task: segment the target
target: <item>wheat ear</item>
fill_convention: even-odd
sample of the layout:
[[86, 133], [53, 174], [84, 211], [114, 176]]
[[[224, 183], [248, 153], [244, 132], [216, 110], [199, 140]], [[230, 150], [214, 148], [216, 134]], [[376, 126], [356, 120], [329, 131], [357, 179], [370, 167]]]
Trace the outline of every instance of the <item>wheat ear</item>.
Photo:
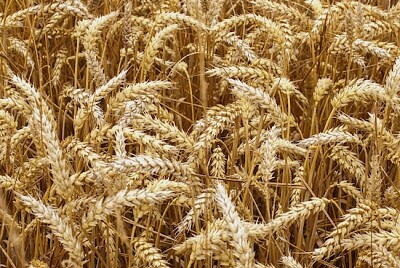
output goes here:
[[216, 200], [227, 222], [232, 235], [232, 239], [231, 243], [234, 248], [234, 254], [236, 258], [236, 267], [246, 267], [248, 268], [255, 267], [254, 252], [251, 247], [249, 241], [247, 232], [243, 225], [241, 220], [236, 210], [234, 205], [227, 194], [225, 189], [222, 184], [218, 184], [216, 191]]
[[65, 249], [70, 255], [72, 262], [78, 267], [83, 267], [84, 261], [84, 254], [81, 242], [76, 238], [76, 234], [72, 227], [69, 224], [67, 220], [60, 217], [55, 209], [51, 207], [47, 206], [41, 202], [30, 196], [25, 196], [21, 195], [20, 199], [39, 220], [44, 223], [49, 225], [49, 227], [53, 233], [58, 239]]

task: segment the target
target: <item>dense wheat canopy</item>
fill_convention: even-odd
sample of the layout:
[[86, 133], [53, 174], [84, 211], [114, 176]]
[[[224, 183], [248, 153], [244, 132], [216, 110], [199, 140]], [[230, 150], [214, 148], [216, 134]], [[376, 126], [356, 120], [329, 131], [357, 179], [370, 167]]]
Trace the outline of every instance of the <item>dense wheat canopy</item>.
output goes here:
[[0, 267], [117, 267], [190, 268], [237, 267], [242, 268], [285, 267], [400, 267], [400, 2], [393, 0], [360, 1], [338, 0], [49, 0], [0, 1]]

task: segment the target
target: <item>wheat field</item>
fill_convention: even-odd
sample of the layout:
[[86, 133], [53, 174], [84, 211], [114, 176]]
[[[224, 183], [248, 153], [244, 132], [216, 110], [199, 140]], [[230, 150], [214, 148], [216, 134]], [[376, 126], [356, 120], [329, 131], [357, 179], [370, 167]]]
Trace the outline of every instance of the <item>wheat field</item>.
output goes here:
[[173, 268], [228, 267], [251, 268], [294, 267], [400, 267], [400, 2], [387, 0], [341, 1], [327, 0], [4, 0], [0, 5], [0, 268], [92, 267]]

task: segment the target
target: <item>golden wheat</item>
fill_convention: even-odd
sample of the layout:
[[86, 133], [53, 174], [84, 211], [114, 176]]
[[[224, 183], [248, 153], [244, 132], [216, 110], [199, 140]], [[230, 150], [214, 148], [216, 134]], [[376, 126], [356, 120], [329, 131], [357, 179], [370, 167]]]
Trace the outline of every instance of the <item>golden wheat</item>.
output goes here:
[[400, 53], [398, 32], [400, 28], [400, 1], [372, 0], [355, 1], [333, 0], [277, 1], [176, 0], [154, 1], [44, 0], [40, 1], [6, 1], [0, 4], [1, 33], [0, 60], [0, 236], [0, 263], [5, 267], [224, 267], [400, 267], [399, 205], [400, 123], [399, 119]]

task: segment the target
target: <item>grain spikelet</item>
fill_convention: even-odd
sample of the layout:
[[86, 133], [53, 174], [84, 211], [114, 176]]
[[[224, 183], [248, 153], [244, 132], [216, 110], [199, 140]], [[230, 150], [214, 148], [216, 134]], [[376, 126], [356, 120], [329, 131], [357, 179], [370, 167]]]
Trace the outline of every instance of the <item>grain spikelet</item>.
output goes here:
[[[83, 230], [87, 231], [96, 226], [99, 221], [104, 221], [107, 215], [112, 215], [118, 209], [124, 207], [130, 207], [141, 206], [145, 205], [152, 206], [159, 204], [166, 200], [171, 198], [177, 194], [171, 190], [158, 191], [154, 191], [154, 184], [146, 189], [141, 190], [137, 189], [129, 191], [127, 190], [123, 190], [119, 192], [112, 196], [105, 198], [106, 199], [101, 198], [92, 206], [90, 208], [87, 214], [83, 217], [81, 226]], [[165, 183], [165, 181], [161, 180], [154, 183]]]
[[55, 13], [59, 12], [73, 15], [74, 16], [84, 18], [89, 18], [90, 16], [87, 10], [83, 9], [82, 10], [82, 6], [74, 5], [71, 2], [73, 1], [66, 1], [65, 3], [61, 3], [41, 4], [24, 9], [14, 13], [6, 17], [5, 24], [8, 27], [17, 27], [21, 26], [21, 22], [26, 16], [36, 14], [34, 15], [39, 16], [48, 13]]
[[118, 16], [118, 12], [112, 12], [106, 15], [95, 19], [88, 23], [88, 22], [81, 23], [81, 27], [85, 32], [83, 39], [83, 44], [85, 48], [85, 56], [88, 66], [89, 70], [93, 76], [98, 87], [105, 84], [107, 80], [100, 62], [97, 60], [97, 56], [96, 54], [98, 49], [96, 44], [98, 40], [100, 32], [103, 28], [107, 26]]
[[152, 173], [170, 174], [182, 179], [193, 179], [192, 177], [194, 173], [191, 167], [187, 164], [182, 163], [177, 161], [165, 159], [154, 157], [147, 155], [139, 155], [134, 157], [118, 158], [102, 167], [106, 171], [111, 168], [116, 170], [116, 171], [128, 173], [131, 172], [144, 172], [144, 171]]
[[277, 158], [276, 153], [276, 145], [275, 143], [277, 139], [278, 134], [280, 131], [278, 128], [274, 127], [267, 132], [267, 136], [266, 139], [261, 146], [260, 151], [262, 155], [262, 159], [259, 168], [260, 173], [261, 177], [264, 182], [268, 182], [272, 180], [273, 178], [273, 174], [276, 167], [276, 162]]
[[211, 156], [211, 172], [210, 170], [211, 175], [219, 178], [223, 178], [223, 177], [225, 174], [225, 172], [226, 158], [221, 148], [220, 147], [216, 147], [213, 151], [212, 155]]
[[224, 106], [216, 115], [208, 117], [204, 122], [207, 126], [204, 130], [199, 136], [194, 146], [195, 151], [207, 148], [208, 149], [211, 147], [214, 140], [217, 135], [225, 128], [233, 124], [235, 119], [243, 112], [239, 109], [235, 109], [238, 103], [234, 103], [236, 104]]
[[271, 17], [278, 19], [283, 19], [287, 20], [293, 24], [297, 25], [301, 27], [308, 22], [308, 18], [302, 13], [298, 10], [282, 3], [279, 3], [267, 0], [257, 0], [252, 2], [255, 6], [255, 7], [260, 9], [264, 12], [268, 14], [271, 14]]
[[344, 191], [344, 192], [348, 194], [358, 202], [356, 203], [360, 203], [364, 201], [365, 201], [363, 196], [359, 189], [356, 188], [353, 184], [348, 182], [349, 181], [342, 181], [338, 183], [335, 185]]
[[29, 210], [42, 222], [49, 225], [49, 227], [52, 232], [58, 239], [65, 249], [69, 254], [74, 264], [78, 267], [83, 267], [84, 259], [84, 254], [81, 242], [76, 238], [76, 234], [72, 227], [69, 224], [67, 220], [60, 217], [55, 209], [46, 205], [30, 196], [22, 196], [21, 194], [20, 199]]
[[244, 14], [242, 15], [234, 16], [228, 19], [223, 20], [211, 28], [211, 33], [216, 36], [220, 36], [230, 31], [231, 28], [236, 27], [241, 24], [247, 24], [258, 25], [265, 31], [272, 35], [273, 39], [280, 45], [283, 46], [284, 40], [285, 35], [279, 25], [273, 21], [261, 16], [253, 14]]
[[200, 234], [190, 238], [184, 241], [183, 243], [173, 247], [177, 254], [180, 254], [188, 251], [192, 251], [190, 257], [190, 261], [199, 260], [205, 259], [205, 257], [212, 255], [214, 259], [219, 260], [221, 265], [233, 267], [235, 265], [235, 261], [230, 258], [227, 252], [228, 250], [227, 245], [230, 240], [230, 232], [227, 225], [226, 221], [218, 219], [211, 223], [207, 226], [207, 230], [203, 230]]
[[41, 102], [42, 98], [38, 91], [29, 83], [22, 78], [19, 77], [15, 75], [13, 75], [12, 78], [13, 83], [17, 86], [28, 99], [29, 102], [33, 102], [35, 103], [30, 105], [39, 105]]
[[134, 123], [144, 128], [144, 129], [156, 131], [162, 138], [168, 140], [173, 143], [175, 143], [176, 147], [184, 149], [191, 149], [195, 143], [191, 137], [187, 133], [182, 131], [175, 126], [171, 124], [162, 121], [156, 118], [152, 118], [151, 116], [147, 115], [136, 115], [135, 114], [136, 118]]
[[83, 127], [84, 123], [88, 116], [88, 115], [93, 113], [97, 125], [102, 125], [104, 121], [104, 117], [103, 112], [98, 105], [100, 101], [104, 98], [114, 89], [120, 84], [124, 81], [127, 71], [122, 71], [116, 76], [100, 87], [96, 89], [94, 93], [85, 101], [87, 103], [84, 103], [86, 107], [82, 107], [78, 112], [75, 118], [74, 118], [76, 129]]
[[332, 86], [333, 88], [333, 82], [331, 79], [327, 78], [323, 78], [319, 79], [316, 86], [314, 90], [313, 97], [315, 105], [317, 105], [328, 92], [328, 91]]
[[[250, 62], [253, 62], [259, 58], [251, 46], [246, 40], [242, 40], [239, 36], [235, 35], [235, 33], [231, 32], [225, 35], [221, 36], [219, 36], [216, 40], [216, 42], [224, 41], [240, 52], [242, 54], [243, 58]], [[232, 67], [234, 66], [229, 66]]]
[[57, 87], [61, 77], [61, 74], [63, 66], [66, 64], [67, 59], [67, 55], [68, 51], [66, 49], [62, 49], [58, 51], [56, 55], [56, 59], [52, 75], [52, 82], [54, 87]]
[[238, 115], [238, 111], [242, 108], [242, 102], [243, 101], [239, 100], [232, 103], [230, 103], [226, 105], [220, 105], [220, 104], [209, 108], [204, 118], [197, 120], [193, 127], [193, 129], [191, 133], [190, 132], [190, 137], [195, 138], [199, 138], [199, 135], [204, 132], [207, 128], [209, 121], [212, 121], [215, 117], [215, 121], [227, 119], [225, 118], [232, 118], [233, 116], [232, 114]]
[[310, 6], [313, 12], [315, 17], [318, 17], [324, 10], [324, 9], [320, 0], [305, 0], [304, 3]]
[[357, 207], [349, 210], [348, 213], [343, 216], [343, 221], [336, 226], [335, 230], [330, 233], [329, 238], [325, 241], [324, 246], [314, 250], [313, 254], [313, 258], [318, 260], [324, 258], [324, 256], [328, 256], [332, 253], [336, 246], [340, 244], [346, 235], [350, 233], [352, 230], [370, 220], [372, 214], [372, 210], [370, 206], [361, 204]]
[[348, 1], [344, 2], [339, 2], [325, 9], [321, 15], [314, 21], [312, 32], [317, 35], [318, 35], [324, 26], [330, 26], [336, 22], [337, 20], [344, 19], [345, 13], [351, 10], [353, 12], [358, 8], [362, 8], [364, 16], [370, 16], [376, 21], [378, 20], [383, 21], [386, 16], [386, 12], [382, 10], [375, 6], [368, 5], [362, 4], [358, 1]]
[[400, 245], [399, 240], [400, 232], [397, 227], [389, 231], [380, 230], [380, 232], [369, 232], [365, 234], [358, 234], [358, 233], [354, 235], [350, 238], [343, 239], [342, 244], [344, 249], [349, 250], [353, 250], [357, 248], [365, 248], [369, 245], [374, 244], [379, 245], [386, 248], [391, 251], [398, 252]]
[[233, 66], [229, 67], [222, 67], [214, 68], [210, 70], [207, 71], [206, 74], [212, 76], [219, 76], [227, 78], [232, 77], [233, 77], [246, 80], [255, 79], [260, 79], [264, 81], [262, 82], [267, 82], [272, 80], [272, 76], [267, 72], [261, 69], [243, 66]]
[[[44, 144], [51, 166], [51, 170], [53, 174], [53, 181], [56, 187], [56, 191], [65, 199], [72, 198], [73, 191], [72, 182], [69, 176], [69, 171], [61, 149], [60, 147], [59, 140], [56, 133], [55, 125], [51, 110], [48, 107], [34, 87], [22, 79], [16, 76], [13, 76], [13, 81], [28, 97], [33, 103], [31, 103], [33, 111], [33, 113], [29, 121], [30, 125], [35, 132], [36, 137]], [[40, 107], [42, 111], [40, 111], [38, 107]]]
[[118, 158], [123, 158], [127, 156], [126, 146], [124, 133], [123, 132], [122, 127], [117, 127], [115, 130], [114, 135], [115, 133], [115, 141], [114, 146], [117, 159]]
[[220, 208], [229, 227], [232, 237], [231, 243], [234, 249], [233, 252], [236, 258], [236, 267], [255, 267], [254, 253], [250, 245], [247, 232], [236, 210], [234, 205], [227, 194], [222, 184], [218, 184], [215, 197], [218, 204]]
[[373, 132], [375, 128], [373, 124], [370, 122], [363, 120], [362, 120], [355, 118], [343, 113], [339, 113], [336, 118], [342, 123], [351, 128], [369, 132]]
[[45, 263], [44, 262], [37, 259], [33, 259], [30, 263], [29, 268], [48, 268], [49, 266]]
[[381, 189], [383, 181], [379, 164], [380, 158], [378, 155], [373, 155], [371, 158], [371, 162], [370, 164], [371, 168], [370, 172], [370, 176], [368, 176], [365, 187], [366, 195], [366, 199], [371, 200], [379, 204], [381, 201]]
[[361, 79], [354, 81], [348, 86], [343, 89], [337, 94], [335, 96], [332, 100], [332, 106], [337, 109], [346, 106], [352, 102], [361, 102], [366, 103], [369, 101], [382, 101], [386, 100], [385, 91], [382, 86], [371, 81], [367, 80]]
[[114, 110], [118, 108], [121, 103], [126, 102], [132, 100], [135, 96], [136, 98], [137, 94], [145, 91], [150, 92], [155, 92], [158, 90], [164, 90], [171, 89], [173, 85], [171, 82], [165, 81], [152, 81], [150, 82], [137, 83], [135, 84], [126, 86], [123, 90], [119, 91], [115, 96], [109, 100], [109, 104], [111, 109]]
[[369, 53], [378, 57], [384, 60], [390, 60], [396, 52], [392, 52], [397, 50], [397, 49], [396, 45], [390, 43], [380, 42], [376, 42], [365, 40], [360, 39], [356, 39], [352, 44], [353, 50], [357, 50], [362, 53], [360, 54], [365, 54]]
[[290, 95], [294, 95], [302, 104], [307, 105], [308, 105], [308, 99], [304, 96], [302, 92], [300, 92], [294, 84], [288, 79], [284, 77], [279, 77], [281, 78], [275, 78], [272, 87], [273, 90], [278, 89], [283, 93], [290, 96]]
[[317, 145], [322, 145], [332, 143], [347, 143], [345, 142], [351, 143], [362, 144], [362, 142], [358, 136], [354, 134], [352, 134], [346, 131], [345, 128], [341, 127], [337, 127], [329, 130], [328, 131], [319, 133], [309, 138], [304, 139], [298, 142], [299, 146], [310, 147], [308, 146]]
[[165, 268], [169, 267], [168, 262], [164, 260], [164, 258], [159, 249], [157, 248], [145, 238], [143, 237], [139, 237], [133, 244], [134, 249], [135, 249], [136, 256], [137, 256], [144, 262], [151, 267], [156, 267]]
[[398, 191], [397, 187], [393, 186], [389, 186], [391, 187], [387, 188], [384, 194], [384, 204], [397, 209], [399, 210], [400, 206], [399, 208], [400, 203], [399, 198]]
[[34, 68], [35, 64], [32, 57], [27, 45], [26, 42], [13, 37], [9, 37], [9, 40], [10, 44], [8, 48], [8, 50], [13, 51], [17, 53], [24, 58], [24, 60], [29, 68]]
[[391, 71], [389, 73], [386, 79], [385, 87], [385, 91], [387, 98], [388, 104], [389, 102], [393, 109], [398, 110], [399, 108], [400, 101], [398, 96], [397, 95], [400, 89], [400, 57], [396, 59], [396, 60]]
[[365, 170], [364, 166], [365, 166], [356, 156], [356, 154], [348, 150], [348, 147], [340, 146], [337, 146], [333, 147], [330, 155], [331, 159], [337, 162], [346, 170], [351, 174], [354, 175], [357, 180], [357, 181], [363, 188], [365, 181]]
[[381, 245], [377, 244], [371, 244], [369, 250], [368, 246], [365, 252], [366, 254], [359, 257], [359, 260], [366, 262], [370, 265], [376, 267], [385, 267], [390, 268], [388, 267], [399, 268], [400, 266], [400, 259], [396, 256], [391, 253], [387, 248]]
[[[137, 130], [134, 130], [130, 128], [122, 128], [122, 132], [123, 134], [127, 139], [151, 148], [156, 152], [161, 155], [161, 154], [170, 155], [174, 154], [178, 152], [178, 148], [172, 145], [170, 145], [163, 141], [155, 137], [142, 132]], [[115, 128], [119, 128], [117, 127], [113, 127], [109, 132], [113, 132]]]
[[164, 25], [179, 24], [177, 23], [182, 24], [190, 27], [195, 30], [200, 31], [208, 31], [209, 28], [202, 22], [194, 18], [183, 14], [171, 12], [166, 12], [168, 13], [162, 13], [158, 15], [155, 21], [155, 22], [157, 26], [154, 30], [158, 31], [158, 28], [164, 26]]
[[246, 224], [245, 226], [248, 230], [249, 236], [259, 239], [268, 235], [276, 232], [291, 225], [295, 222], [300, 219], [305, 219], [309, 217], [312, 213], [316, 213], [324, 210], [326, 205], [330, 203], [329, 199], [323, 198], [313, 198], [312, 200], [303, 202], [295, 206], [290, 208], [289, 211], [278, 215], [277, 217], [266, 224]]
[[146, 73], [150, 68], [159, 49], [163, 47], [165, 40], [166, 39], [174, 32], [178, 30], [179, 26], [177, 24], [173, 24], [166, 27], [160, 31], [156, 33], [156, 34], [151, 40], [147, 46], [145, 51], [144, 53], [144, 57], [142, 63], [143, 72]]
[[238, 80], [228, 78], [227, 81], [233, 85], [232, 92], [239, 97], [246, 97], [249, 101], [257, 103], [261, 108], [265, 108], [272, 116], [277, 123], [283, 125], [288, 122], [294, 122], [294, 120], [282, 111], [274, 99], [273, 99], [266, 93], [260, 89], [254, 88]]
[[303, 266], [299, 263], [290, 255], [288, 256], [283, 256], [281, 259], [282, 264], [286, 267], [291, 268], [303, 268]]
[[[294, 186], [300, 186], [303, 184], [304, 178], [304, 167], [299, 167], [296, 171], [292, 182]], [[302, 190], [298, 188], [294, 188], [291, 193], [290, 200], [290, 206], [293, 207], [299, 204], [301, 199], [301, 194]]]
[[178, 235], [185, 231], [190, 230], [192, 229], [192, 225], [197, 221], [198, 221], [201, 216], [214, 200], [214, 190], [212, 189], [207, 189], [202, 193], [200, 194], [195, 198], [193, 207], [190, 210], [179, 224], [176, 229], [176, 231], [177, 235]]
[[30, 108], [27, 104], [27, 103], [22, 100], [23, 99], [11, 98], [2, 98], [4, 99], [0, 99], [0, 107], [1, 109], [10, 110], [16, 110], [20, 113], [25, 114], [29, 114]]
[[94, 148], [85, 142], [82, 142], [75, 138], [71, 136], [70, 136], [63, 141], [63, 147], [69, 155], [79, 156], [90, 163], [95, 166], [102, 166], [106, 165], [104, 161], [104, 157], [103, 157], [99, 154], [95, 152]]
[[186, 0], [186, 7], [188, 12], [191, 17], [195, 17], [197, 19], [201, 21], [206, 21], [206, 17], [205, 13], [207, 8], [206, 6], [207, 4], [206, 2], [202, 2], [195, 0]]
[[69, 171], [67, 167], [67, 164], [60, 146], [56, 131], [49, 118], [52, 115], [46, 114], [41, 114], [37, 108], [34, 108], [32, 117], [31, 118], [29, 124], [35, 132], [34, 136], [35, 135], [45, 146], [51, 169], [53, 176], [53, 181], [56, 188], [56, 192], [61, 195], [64, 199], [68, 199], [72, 198], [73, 192], [74, 190], [72, 186], [73, 182], [69, 175]]
[[14, 118], [11, 114], [6, 111], [2, 110], [0, 110], [0, 144], [1, 154], [0, 152], [1, 157], [0, 159], [3, 160], [8, 154], [12, 153], [11, 148], [12, 140], [11, 136], [13, 136], [17, 131], [17, 123], [16, 123]]
[[24, 183], [24, 187], [34, 186], [33, 185], [32, 181], [33, 183], [39, 177], [43, 176], [47, 170], [49, 163], [49, 161], [47, 157], [39, 157], [37, 158], [30, 158], [28, 159], [18, 167], [15, 171], [15, 176]]
[[[277, 151], [280, 152], [286, 152], [291, 154], [300, 156], [304, 156], [307, 154], [307, 150], [285, 139], [280, 138], [276, 138], [274, 142], [274, 146], [275, 146]], [[248, 141], [248, 146], [251, 148], [256, 148], [256, 142], [258, 141], [259, 145], [267, 141], [269, 135], [268, 131], [262, 130], [262, 132], [259, 137], [255, 137]], [[243, 142], [238, 148], [238, 153], [243, 154], [245, 153], [245, 145]]]
[[94, 102], [98, 102], [102, 99], [106, 97], [113, 90], [125, 81], [125, 78], [128, 71], [124, 70], [119, 73], [119, 74], [108, 81], [108, 82], [101, 86], [96, 89], [89, 103]]
[[18, 192], [20, 192], [22, 189], [23, 184], [18, 180], [14, 178], [7, 175], [0, 175], [0, 188], [2, 188], [6, 190], [14, 190]]
[[282, 70], [280, 66], [279, 66], [273, 61], [269, 59], [265, 58], [260, 58], [252, 61], [251, 64], [252, 67], [256, 67], [261, 68], [276, 76], [282, 76]]
[[209, 1], [209, 5], [208, 9], [206, 13], [206, 17], [208, 24], [208, 25], [213, 26], [217, 23], [218, 23], [218, 18], [221, 16], [222, 10], [224, 6], [224, 0], [219, 0], [215, 1]]
[[275, 141], [275, 144], [277, 151], [282, 152], [284, 152], [299, 156], [306, 156], [307, 152], [307, 150], [285, 139], [279, 138]]
[[40, 40], [41, 39], [47, 34], [50, 35], [54, 35], [54, 29], [58, 26], [56, 25], [62, 22], [65, 22], [68, 16], [67, 14], [59, 12], [57, 12], [51, 16], [46, 22], [45, 26], [42, 28], [44, 29], [36, 30], [36, 38]]

